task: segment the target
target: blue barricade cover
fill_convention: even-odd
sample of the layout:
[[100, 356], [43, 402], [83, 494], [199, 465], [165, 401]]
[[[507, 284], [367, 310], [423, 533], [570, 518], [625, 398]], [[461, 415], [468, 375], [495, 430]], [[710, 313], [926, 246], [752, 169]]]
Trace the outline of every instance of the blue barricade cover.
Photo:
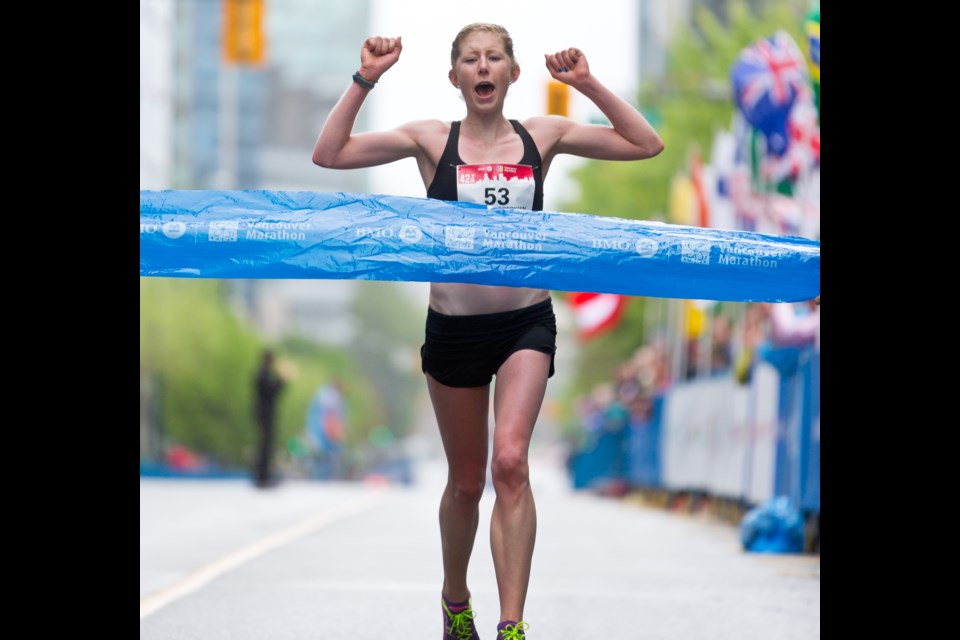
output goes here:
[[820, 513], [820, 352], [813, 353], [804, 368], [804, 381], [802, 427], [803, 472], [801, 478], [801, 492], [800, 505], [804, 510]]
[[324, 192], [256, 191], [169, 191], [140, 192], [140, 276], [162, 277], [281, 279], [358, 279], [433, 282], [454, 282], [672, 298], [780, 302], [809, 300], [820, 294], [820, 243], [811, 239], [676, 225], [583, 214], [489, 208], [483, 205], [410, 197]]

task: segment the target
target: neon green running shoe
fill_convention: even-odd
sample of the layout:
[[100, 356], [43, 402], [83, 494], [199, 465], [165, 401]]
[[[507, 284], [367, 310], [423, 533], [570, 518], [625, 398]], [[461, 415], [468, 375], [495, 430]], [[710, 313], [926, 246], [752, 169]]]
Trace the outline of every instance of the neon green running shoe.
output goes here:
[[469, 599], [462, 603], [451, 603], [442, 595], [442, 601], [444, 624], [444, 631], [443, 640], [479, 640], [479, 636], [475, 628], [473, 620], [476, 616]]
[[497, 631], [497, 640], [526, 640], [525, 632], [530, 626], [525, 622], [504, 621], [498, 624]]

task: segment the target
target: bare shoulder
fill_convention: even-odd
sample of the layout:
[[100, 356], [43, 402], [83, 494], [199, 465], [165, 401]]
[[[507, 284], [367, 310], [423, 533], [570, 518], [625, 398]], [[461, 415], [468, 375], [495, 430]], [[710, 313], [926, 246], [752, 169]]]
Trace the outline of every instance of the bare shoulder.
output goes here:
[[420, 150], [418, 154], [421, 162], [434, 165], [438, 162], [446, 143], [451, 127], [451, 123], [435, 119], [413, 121], [409, 122], [400, 128], [411, 138]]
[[409, 121], [393, 130], [414, 146], [411, 153], [416, 158], [422, 174], [432, 176], [436, 169], [436, 164], [441, 156], [451, 129], [451, 123], [435, 119]]
[[521, 122], [524, 128], [532, 134], [536, 133], [544, 135], [557, 134], [561, 134], [569, 128], [574, 122], [566, 117], [554, 115], [547, 115], [545, 116], [533, 116]]
[[451, 123], [435, 119], [411, 121], [398, 127], [409, 135], [419, 141], [436, 137], [441, 136], [445, 137], [449, 134]]
[[534, 116], [520, 122], [534, 140], [542, 156], [546, 157], [553, 155], [558, 142], [575, 122], [562, 116], [552, 115], [545, 116]]

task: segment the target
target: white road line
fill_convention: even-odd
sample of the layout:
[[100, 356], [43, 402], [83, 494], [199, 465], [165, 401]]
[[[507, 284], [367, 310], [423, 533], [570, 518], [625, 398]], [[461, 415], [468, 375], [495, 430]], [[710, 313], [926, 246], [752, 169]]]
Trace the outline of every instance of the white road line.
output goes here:
[[140, 600], [140, 619], [142, 620], [168, 604], [198, 589], [223, 574], [274, 549], [307, 535], [325, 526], [369, 510], [382, 503], [386, 496], [374, 496], [358, 502], [330, 509], [308, 519], [248, 545], [196, 570], [174, 583]]

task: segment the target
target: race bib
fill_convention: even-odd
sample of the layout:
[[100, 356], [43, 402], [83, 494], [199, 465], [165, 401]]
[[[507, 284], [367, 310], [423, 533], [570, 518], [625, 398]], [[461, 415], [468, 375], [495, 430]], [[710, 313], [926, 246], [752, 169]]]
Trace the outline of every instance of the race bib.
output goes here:
[[528, 165], [500, 164], [491, 163], [489, 164], [461, 165], [457, 166], [457, 188], [459, 201], [483, 204], [493, 208], [512, 208], [530, 210], [534, 207], [535, 181], [532, 167]]

